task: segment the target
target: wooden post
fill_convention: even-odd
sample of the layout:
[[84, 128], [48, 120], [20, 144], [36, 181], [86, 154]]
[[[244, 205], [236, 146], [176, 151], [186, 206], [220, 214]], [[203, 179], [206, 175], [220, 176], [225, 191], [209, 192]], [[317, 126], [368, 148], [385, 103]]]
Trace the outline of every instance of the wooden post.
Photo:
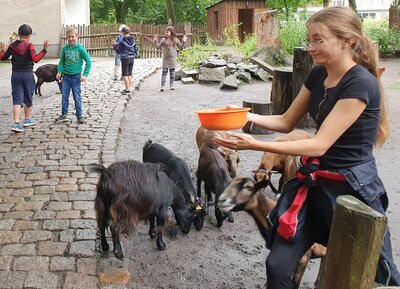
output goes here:
[[273, 114], [283, 114], [289, 107], [292, 102], [292, 68], [286, 67], [279, 67], [274, 70], [272, 83], [271, 94], [270, 99], [272, 103], [272, 110]]
[[328, 289], [332, 288], [339, 289], [358, 288], [369, 289], [373, 288], [377, 265], [387, 225], [387, 218], [352, 196], [338, 196], [329, 239], [325, 264], [317, 289]]
[[[251, 112], [262, 115], [271, 115], [272, 113], [272, 104], [273, 103], [260, 100], [243, 100], [243, 107], [249, 107], [251, 108]], [[242, 129], [243, 132], [253, 134], [265, 134], [274, 133], [251, 122], [247, 122], [245, 126]]]
[[[296, 98], [305, 80], [309, 73], [312, 69], [313, 65], [313, 61], [311, 57], [305, 48], [301, 47], [295, 47], [294, 50], [293, 66], [292, 85], [292, 102]], [[311, 119], [308, 114], [302, 118], [297, 125], [298, 128], [312, 127], [316, 126], [312, 119]]]

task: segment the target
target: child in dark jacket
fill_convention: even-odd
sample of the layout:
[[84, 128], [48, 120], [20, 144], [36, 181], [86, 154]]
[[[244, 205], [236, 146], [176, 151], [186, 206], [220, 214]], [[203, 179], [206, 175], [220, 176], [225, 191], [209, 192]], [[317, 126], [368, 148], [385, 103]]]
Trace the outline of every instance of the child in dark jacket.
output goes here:
[[[35, 87], [35, 80], [33, 74], [33, 66], [43, 58], [47, 51], [49, 45], [47, 40], [44, 41], [42, 51], [36, 54], [34, 46], [30, 41], [32, 30], [30, 26], [26, 24], [19, 26], [18, 33], [19, 40], [16, 40], [9, 45], [7, 49], [5, 43], [0, 42], [0, 58], [2, 61], [6, 60], [12, 55], [12, 70], [11, 81], [13, 105], [13, 124], [11, 130], [15, 132], [23, 132], [25, 127], [33, 126], [37, 124], [37, 120], [31, 119], [31, 108], [33, 104], [33, 95]], [[25, 117], [22, 124], [20, 122], [20, 111], [22, 106], [23, 106]]]
[[138, 49], [136, 45], [135, 40], [130, 34], [130, 30], [128, 26], [122, 28], [123, 39], [116, 40], [113, 46], [116, 53], [120, 54], [121, 62], [122, 77], [124, 81], [125, 88], [122, 92], [122, 94], [130, 94], [130, 89], [132, 81], [132, 74], [134, 62], [134, 56], [138, 53]]

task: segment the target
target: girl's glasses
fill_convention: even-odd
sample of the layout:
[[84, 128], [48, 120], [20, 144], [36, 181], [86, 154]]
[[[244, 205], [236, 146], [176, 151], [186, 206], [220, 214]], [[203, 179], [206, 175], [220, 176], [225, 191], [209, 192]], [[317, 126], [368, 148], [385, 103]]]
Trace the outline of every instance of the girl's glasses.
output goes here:
[[311, 47], [315, 48], [321, 46], [324, 42], [324, 40], [323, 39], [320, 39], [316, 40], [310, 40], [306, 41], [306, 47]]
[[318, 48], [319, 47], [323, 45], [327, 39], [330, 39], [335, 37], [337, 36], [331, 36], [333, 37], [328, 37], [323, 39], [311, 40], [306, 41], [306, 47]]

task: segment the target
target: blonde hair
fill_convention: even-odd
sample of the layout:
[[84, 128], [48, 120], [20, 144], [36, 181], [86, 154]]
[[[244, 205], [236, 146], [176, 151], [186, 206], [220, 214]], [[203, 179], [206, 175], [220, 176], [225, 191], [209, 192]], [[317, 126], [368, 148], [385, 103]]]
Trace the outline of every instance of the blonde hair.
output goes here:
[[70, 26], [66, 29], [65, 34], [71, 33], [69, 32], [72, 32], [76, 35], [78, 35], [77, 29], [74, 27]]
[[338, 7], [329, 7], [315, 13], [308, 19], [307, 24], [314, 23], [320, 23], [326, 26], [339, 38], [353, 38], [354, 42], [352, 46], [352, 57], [355, 62], [363, 66], [378, 79], [381, 94], [380, 107], [380, 119], [377, 136], [374, 144], [379, 147], [383, 145], [387, 141], [389, 134], [388, 122], [385, 105], [385, 96], [378, 69], [378, 63], [379, 59], [377, 50], [371, 39], [364, 35], [362, 31], [362, 23], [355, 11], [348, 7]]

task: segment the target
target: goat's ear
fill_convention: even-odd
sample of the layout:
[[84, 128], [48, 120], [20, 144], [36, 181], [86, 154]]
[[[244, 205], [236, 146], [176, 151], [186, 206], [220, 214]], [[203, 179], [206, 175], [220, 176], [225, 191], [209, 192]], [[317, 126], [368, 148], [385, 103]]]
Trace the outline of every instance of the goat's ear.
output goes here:
[[255, 191], [257, 191], [263, 188], [266, 188], [267, 187], [269, 182], [267, 181], [269, 180], [263, 179], [262, 181], [255, 183]]

